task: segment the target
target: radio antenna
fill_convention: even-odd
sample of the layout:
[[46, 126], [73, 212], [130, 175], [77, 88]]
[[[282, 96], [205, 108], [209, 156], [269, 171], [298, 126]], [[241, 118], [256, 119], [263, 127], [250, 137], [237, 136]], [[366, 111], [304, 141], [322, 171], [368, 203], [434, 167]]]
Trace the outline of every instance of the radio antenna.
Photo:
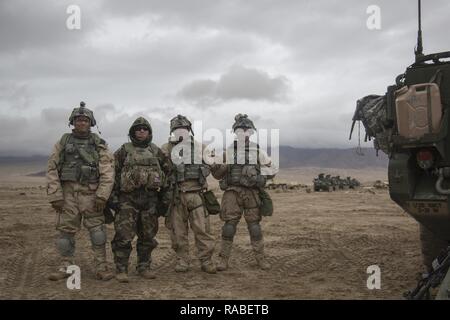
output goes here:
[[422, 37], [421, 18], [421, 0], [418, 0], [418, 28], [417, 45], [415, 49], [415, 55], [416, 63], [422, 56], [423, 58], [423, 50]]

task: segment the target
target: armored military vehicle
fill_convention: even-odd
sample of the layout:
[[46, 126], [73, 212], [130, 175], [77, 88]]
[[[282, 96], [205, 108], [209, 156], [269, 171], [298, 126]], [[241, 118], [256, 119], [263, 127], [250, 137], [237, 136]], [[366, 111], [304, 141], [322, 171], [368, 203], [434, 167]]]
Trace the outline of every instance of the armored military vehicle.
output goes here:
[[332, 190], [332, 187], [330, 183], [325, 177], [323, 173], [320, 173], [317, 178], [313, 179], [314, 191], [318, 192], [321, 191], [326, 191], [328, 192]]
[[[353, 120], [352, 131], [356, 121], [361, 121], [366, 129], [366, 140], [374, 137], [374, 147], [389, 155], [388, 175], [390, 197], [409, 214], [420, 223], [421, 227], [442, 242], [450, 243], [450, 94], [450, 51], [423, 55], [421, 20], [421, 1], [418, 0], [419, 22], [417, 45], [415, 52], [415, 62], [406, 68], [405, 72], [397, 77], [394, 85], [389, 86], [385, 95], [381, 96], [371, 95], [358, 100]], [[449, 298], [449, 289], [450, 275], [442, 282], [450, 265], [449, 251], [444, 249], [443, 256], [439, 259], [434, 260], [432, 265], [416, 289], [409, 293], [407, 297], [413, 299], [429, 297], [429, 288], [440, 285], [439, 297]]]

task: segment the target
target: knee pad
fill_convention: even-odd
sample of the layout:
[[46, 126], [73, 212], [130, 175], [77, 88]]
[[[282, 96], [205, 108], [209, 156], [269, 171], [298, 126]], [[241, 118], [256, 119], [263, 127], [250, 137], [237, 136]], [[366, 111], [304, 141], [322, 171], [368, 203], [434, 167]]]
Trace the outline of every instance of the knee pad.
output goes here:
[[57, 238], [56, 243], [57, 248], [59, 252], [62, 256], [73, 256], [75, 249], [75, 240], [73, 234], [65, 233], [66, 232], [61, 232], [59, 237]]
[[131, 241], [121, 240], [114, 240], [112, 241], [111, 242], [111, 248], [113, 252], [117, 252], [122, 251], [131, 252], [132, 250], [132, 246]]
[[233, 241], [234, 236], [236, 232], [236, 230], [237, 222], [231, 221], [226, 221], [222, 228], [222, 239], [230, 241]]
[[89, 229], [90, 237], [92, 245], [99, 246], [101, 246], [105, 244], [107, 239], [106, 238], [106, 233], [103, 226], [99, 226]]
[[262, 230], [260, 225], [259, 222], [253, 222], [248, 224], [248, 230], [252, 241], [257, 241], [261, 240], [263, 236], [262, 234]]

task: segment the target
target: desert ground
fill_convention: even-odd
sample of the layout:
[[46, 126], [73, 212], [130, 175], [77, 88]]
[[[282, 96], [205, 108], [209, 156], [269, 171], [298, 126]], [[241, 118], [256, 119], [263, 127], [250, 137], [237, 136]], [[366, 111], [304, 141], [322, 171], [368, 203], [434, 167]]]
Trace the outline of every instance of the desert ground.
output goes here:
[[[94, 279], [88, 233], [83, 229], [77, 236], [76, 264], [81, 267], [81, 290], [68, 290], [65, 281], [53, 282], [47, 280], [48, 273], [56, 267], [57, 261], [54, 243], [57, 232], [54, 227], [55, 214], [45, 198], [45, 178], [28, 176], [28, 174], [45, 170], [41, 165], [2, 165], [0, 174], [0, 299], [402, 299], [402, 294], [416, 285], [416, 276], [421, 270], [420, 248], [417, 223], [392, 202], [387, 191], [363, 187], [356, 190], [346, 190], [327, 193], [317, 192], [307, 193], [306, 189], [282, 191], [271, 189], [275, 210], [273, 216], [264, 218], [262, 223], [268, 258], [272, 265], [271, 271], [259, 271], [255, 265], [244, 220], [239, 224], [229, 270], [212, 275], [201, 272], [192, 246], [192, 270], [184, 274], [174, 273], [175, 256], [171, 248], [170, 240], [162, 217], [157, 238], [159, 245], [154, 252], [152, 266], [157, 273], [157, 280], [143, 280], [134, 273], [136, 257], [133, 251], [129, 284], [120, 284], [114, 279], [105, 283]], [[311, 168], [281, 169], [276, 181], [311, 184], [312, 178], [320, 172], [356, 177], [368, 187], [375, 180], [387, 180], [385, 169], [377, 168], [354, 170]], [[379, 265], [381, 272], [381, 289], [369, 290], [366, 285], [369, 265]], [[210, 217], [219, 250], [221, 223], [218, 216]], [[114, 231], [112, 225], [108, 225], [108, 239], [112, 239]], [[112, 262], [110, 246], [108, 243], [108, 256]]]

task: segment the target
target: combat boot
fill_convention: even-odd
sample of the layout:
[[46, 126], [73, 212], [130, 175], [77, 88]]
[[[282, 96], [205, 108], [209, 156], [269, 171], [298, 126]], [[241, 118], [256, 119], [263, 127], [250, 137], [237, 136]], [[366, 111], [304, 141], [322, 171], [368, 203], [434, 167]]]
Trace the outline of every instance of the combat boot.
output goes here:
[[94, 245], [93, 244], [92, 249], [94, 253], [95, 272], [95, 276], [97, 280], [100, 280], [107, 281], [113, 278], [114, 278], [114, 274], [108, 269], [106, 261], [106, 246], [104, 245], [100, 245], [98, 246]]
[[116, 264], [116, 273], [115, 277], [118, 282], [123, 283], [127, 283], [129, 282], [128, 273], [128, 269], [127, 267], [120, 264]]
[[140, 264], [142, 265], [138, 265], [137, 270], [139, 276], [146, 279], [155, 279], [156, 277], [156, 276], [155, 272], [150, 269], [150, 265], [148, 264]]
[[263, 270], [269, 270], [271, 267], [271, 265], [264, 256], [259, 256], [261, 257], [256, 257], [256, 260], [259, 267]]
[[189, 270], [189, 263], [185, 261], [185, 259], [178, 257], [177, 258], [177, 263], [176, 261], [175, 271], [178, 272], [188, 272]]
[[112, 279], [113, 277], [114, 279], [114, 275], [111, 270], [108, 269], [106, 265], [102, 265], [97, 267], [95, 273], [96, 279], [99, 280], [107, 281]]
[[271, 267], [270, 263], [269, 263], [265, 257], [264, 252], [264, 244], [263, 240], [258, 240], [260, 241], [252, 241], [252, 245], [256, 260], [259, 267], [263, 270], [269, 270]]
[[207, 273], [211, 274], [215, 274], [217, 271], [216, 265], [210, 260], [208, 261], [203, 262], [201, 266], [201, 270]]
[[128, 274], [124, 272], [120, 272], [115, 275], [116, 280], [121, 283], [128, 283], [129, 281]]
[[68, 278], [70, 275], [70, 273], [67, 273], [67, 268], [69, 265], [73, 265], [73, 263], [71, 259], [67, 258], [63, 258], [63, 259], [58, 269], [55, 271], [49, 274], [48, 279], [52, 281], [56, 281]]
[[226, 240], [222, 240], [221, 245], [221, 250], [219, 254], [219, 261], [217, 265], [217, 271], [224, 271], [228, 269], [229, 267], [228, 263], [231, 253], [232, 246], [233, 242], [231, 241]]

